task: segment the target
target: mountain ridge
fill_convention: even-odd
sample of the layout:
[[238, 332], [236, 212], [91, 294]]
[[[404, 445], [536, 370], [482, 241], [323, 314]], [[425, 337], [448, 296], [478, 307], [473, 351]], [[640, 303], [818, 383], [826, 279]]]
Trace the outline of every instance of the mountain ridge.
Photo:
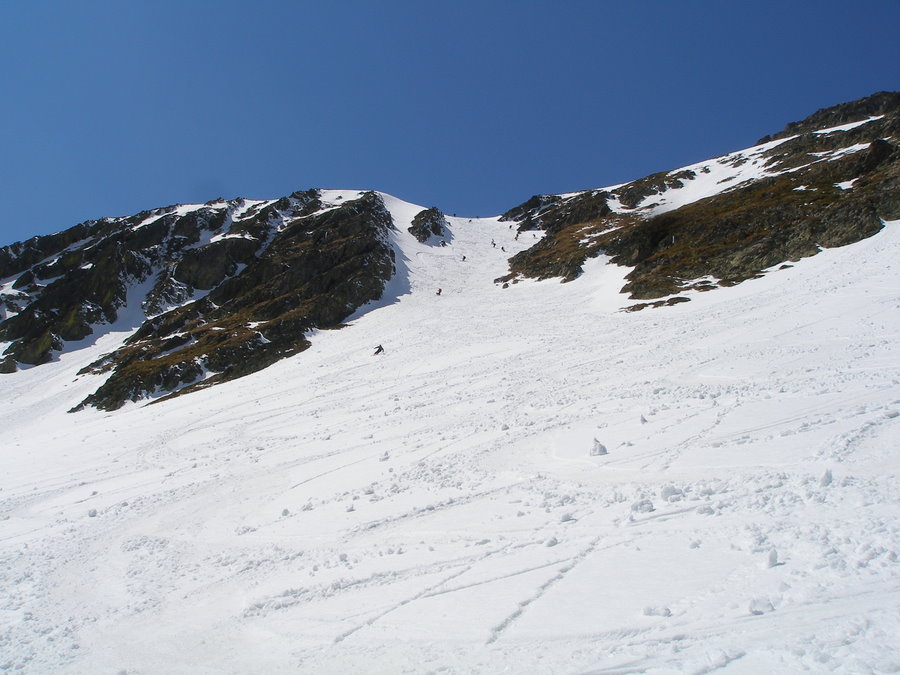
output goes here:
[[[174, 205], [124, 217], [87, 221], [68, 230], [0, 248], [0, 373], [47, 363], [69, 344], [85, 339], [113, 323], [136, 283], [152, 286], [140, 301], [146, 319], [122, 346], [82, 369], [82, 373], [106, 377], [96, 392], [75, 406], [115, 410], [127, 402], [184, 393], [251, 373], [308, 348], [307, 331], [339, 327], [344, 319], [380, 297], [396, 270], [397, 237], [409, 236], [421, 245], [452, 244], [454, 218], [420, 206], [412, 220], [393, 216], [379, 192], [307, 190], [274, 200], [215, 200], [202, 205]], [[757, 277], [766, 269], [816, 254], [821, 248], [854, 243], [879, 231], [882, 221], [900, 218], [900, 93], [882, 92], [863, 99], [821, 110], [747, 150], [615, 186], [560, 195], [537, 195], [489, 222], [507, 223], [515, 242], [506, 273], [492, 280], [504, 288], [528, 278], [572, 280], [581, 275], [586, 260], [605, 254], [612, 263], [631, 268], [621, 292], [640, 302], [622, 305], [630, 311], [688, 301], [685, 291], [705, 291]]]
[[[620, 292], [634, 269], [611, 263], [608, 252], [586, 259], [572, 280], [493, 282], [509, 272], [509, 259], [555, 236], [549, 229], [518, 230], [523, 221], [422, 215], [424, 243], [408, 230], [424, 209], [386, 194], [324, 190], [292, 201], [234, 204], [232, 231], [224, 201], [201, 228], [201, 205], [141, 216], [132, 235], [150, 238], [154, 227], [197, 241], [172, 243], [186, 253], [210, 244], [228, 254], [200, 270], [194, 252], [173, 262], [168, 278], [210, 284], [249, 274], [227, 242], [257, 247], [282, 233], [293, 242], [252, 267], [278, 285], [281, 256], [305, 254], [304, 244], [341, 226], [372, 240], [372, 261], [380, 260], [378, 229], [353, 219], [352, 209], [390, 214], [394, 272], [376, 300], [358, 307], [334, 330], [317, 328], [301, 333], [309, 348], [258, 371], [149, 406], [173, 393], [160, 389], [111, 413], [91, 405], [69, 415], [112, 374], [77, 373], [121, 349], [142, 349], [143, 303], [161, 277], [130, 283], [114, 322], [52, 354], [52, 361], [0, 378], [0, 671], [21, 672], [647, 672], [892, 672], [898, 662], [900, 583], [897, 441], [900, 422], [900, 219], [885, 222], [871, 238], [762, 270], [758, 278], [729, 287], [709, 277], [710, 292], [692, 288], [645, 302]], [[575, 193], [552, 200], [573, 216], [556, 231], [580, 243], [577, 220], [603, 204], [629, 222], [659, 208], [664, 217], [770, 168], [755, 150], [679, 177], [632, 208], [612, 196], [580, 205]], [[176, 311], [168, 339], [215, 337], [216, 317], [181, 329]], [[215, 291], [201, 289], [173, 301], [183, 313]], [[628, 306], [688, 298], [667, 307], [625, 313]], [[237, 337], [263, 329], [242, 319]], [[177, 222], [194, 212], [196, 229]]]

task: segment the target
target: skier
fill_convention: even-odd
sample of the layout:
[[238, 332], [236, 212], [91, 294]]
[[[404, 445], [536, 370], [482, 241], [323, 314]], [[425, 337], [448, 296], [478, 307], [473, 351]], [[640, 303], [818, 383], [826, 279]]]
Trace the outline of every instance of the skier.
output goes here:
[[374, 354], [372, 355], [377, 355], [383, 352], [384, 351], [383, 347], [379, 344], [376, 348]]
[[462, 257], [462, 261], [466, 261], [466, 257], [464, 254]]
[[439, 288], [436, 293], [436, 295], [440, 296], [442, 292], [442, 290], [443, 289]]

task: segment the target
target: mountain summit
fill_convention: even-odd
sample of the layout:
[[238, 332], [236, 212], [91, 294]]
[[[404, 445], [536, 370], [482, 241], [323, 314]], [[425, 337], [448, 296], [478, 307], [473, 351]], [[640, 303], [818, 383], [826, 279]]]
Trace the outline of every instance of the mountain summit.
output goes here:
[[[404, 273], [396, 258], [404, 247], [453, 246], [454, 228], [464, 221], [419, 206], [401, 215], [385, 206], [390, 197], [374, 192], [309, 190], [266, 202], [241, 199], [157, 208], [128, 217], [91, 220], [56, 234], [32, 238], [0, 249], [0, 373], [43, 364], [115, 328], [132, 331], [120, 346], [83, 368], [82, 373], [103, 376], [99, 387], [76, 406], [115, 410], [126, 402], [185, 393], [246, 375], [307, 349], [309, 331], [339, 327], [353, 313], [382, 298], [387, 284]], [[639, 303], [621, 302], [628, 311], [688, 301], [690, 293], [740, 283], [776, 266], [866, 238], [900, 215], [900, 94], [883, 92], [860, 100], [824, 109], [745, 150], [616, 186], [560, 195], [537, 195], [489, 222], [506, 224], [512, 241], [483, 243], [509, 255], [506, 273], [483, 282], [505, 287], [528, 278], [573, 280], [581, 275], [586, 261], [604, 254], [611, 263], [630, 268], [621, 291]]]

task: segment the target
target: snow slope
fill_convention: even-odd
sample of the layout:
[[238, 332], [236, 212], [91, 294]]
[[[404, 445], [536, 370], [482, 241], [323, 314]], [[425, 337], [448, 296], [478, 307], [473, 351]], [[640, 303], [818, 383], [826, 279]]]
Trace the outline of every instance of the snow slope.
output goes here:
[[[399, 272], [383, 300], [358, 312], [344, 329], [314, 334], [310, 350], [248, 377], [156, 405], [127, 407], [117, 412], [65, 412], [98, 386], [94, 376], [75, 376], [80, 367], [119, 344], [128, 332], [111, 333], [53, 363], [2, 379], [0, 426], [0, 670], [32, 672], [310, 672], [654, 672], [893, 672], [900, 668], [897, 447], [900, 424], [899, 221], [856, 245], [824, 251], [785, 270], [669, 308], [624, 314], [623, 269], [596, 258], [574, 283], [524, 282], [502, 289], [493, 284], [511, 254], [535, 242], [495, 219], [449, 218], [449, 247], [419, 245], [405, 230], [419, 208], [384, 195], [398, 228], [394, 238]], [[352, 198], [353, 191], [333, 192], [324, 199]], [[591, 455], [596, 440], [608, 454]]]

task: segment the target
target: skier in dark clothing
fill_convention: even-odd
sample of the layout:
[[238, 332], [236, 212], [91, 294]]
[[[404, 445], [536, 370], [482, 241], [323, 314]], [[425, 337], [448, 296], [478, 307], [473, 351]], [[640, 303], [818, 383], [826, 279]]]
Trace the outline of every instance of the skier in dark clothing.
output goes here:
[[383, 347], [379, 344], [376, 348], [374, 354], [375, 355], [377, 355], [383, 352], [384, 351]]
[[436, 293], [436, 295], [440, 296], [442, 292], [442, 290], [443, 289], [439, 288]]

